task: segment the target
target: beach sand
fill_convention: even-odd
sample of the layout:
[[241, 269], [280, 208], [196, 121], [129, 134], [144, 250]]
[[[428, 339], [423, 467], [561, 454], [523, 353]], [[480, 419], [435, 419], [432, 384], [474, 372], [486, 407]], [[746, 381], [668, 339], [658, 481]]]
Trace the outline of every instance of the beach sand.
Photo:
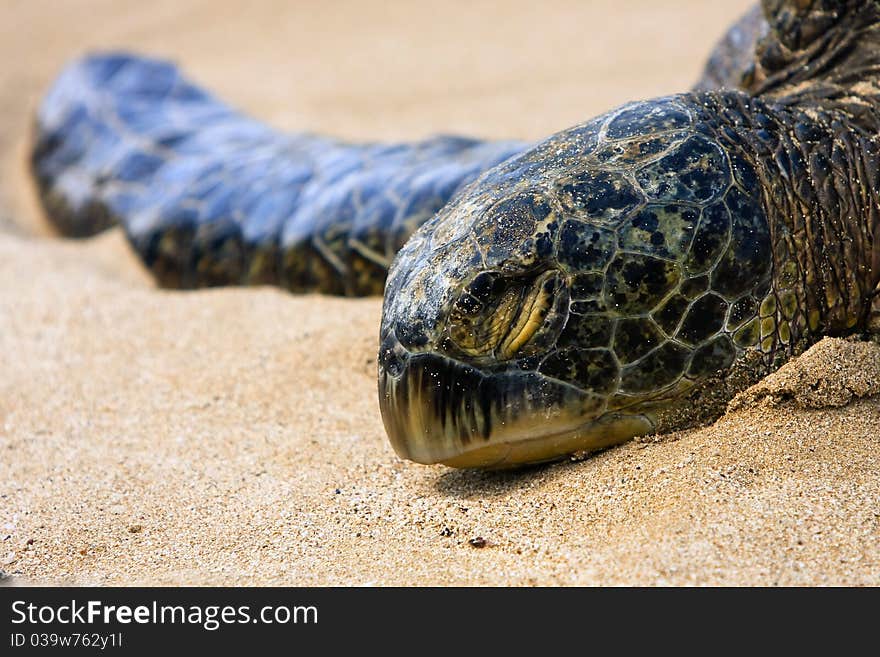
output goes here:
[[741, 585], [880, 585], [880, 346], [828, 339], [745, 394], [712, 427], [644, 438], [585, 459], [511, 473], [482, 473], [410, 464], [395, 457], [384, 434], [377, 406], [375, 363], [380, 300], [296, 296], [272, 289], [223, 289], [183, 293], [156, 289], [117, 230], [83, 242], [55, 238], [35, 203], [24, 160], [33, 108], [64, 62], [88, 49], [122, 47], [174, 58], [195, 78], [235, 104], [286, 130], [309, 129], [352, 138], [410, 138], [440, 132], [537, 139], [630, 99], [684, 90], [695, 80], [712, 43], [749, 2], [704, 3], [696, 0], [564, 2], [363, 3], [85, 0], [74, 2], [7, 0], [0, 11], [0, 508], [0, 569], [12, 583], [128, 585], [724, 584]]

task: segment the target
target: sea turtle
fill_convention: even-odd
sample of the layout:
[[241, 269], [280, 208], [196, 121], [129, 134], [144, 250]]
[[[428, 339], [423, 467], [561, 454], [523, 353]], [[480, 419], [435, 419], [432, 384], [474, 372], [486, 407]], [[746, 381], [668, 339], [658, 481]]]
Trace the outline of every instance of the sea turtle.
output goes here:
[[345, 294], [380, 293], [387, 268], [378, 364], [380, 409], [395, 451], [414, 461], [465, 467], [507, 467], [605, 447], [642, 434], [694, 425], [716, 417], [729, 397], [821, 336], [880, 332], [880, 126], [880, 3], [876, 0], [766, 0], [729, 30], [693, 92], [628, 104], [534, 145], [440, 137], [413, 144], [347, 144], [314, 135], [284, 136], [235, 112], [184, 80], [172, 65], [127, 55], [94, 55], [72, 65], [50, 91], [40, 111], [33, 165], [45, 205], [58, 226], [69, 234], [89, 234], [117, 220], [162, 284], [183, 287], [237, 283], [275, 283], [289, 288]]

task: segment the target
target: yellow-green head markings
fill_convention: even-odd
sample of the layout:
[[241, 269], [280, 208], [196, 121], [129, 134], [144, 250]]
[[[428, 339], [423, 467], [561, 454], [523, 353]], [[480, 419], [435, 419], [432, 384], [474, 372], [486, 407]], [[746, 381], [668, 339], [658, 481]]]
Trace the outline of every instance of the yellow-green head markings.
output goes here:
[[[696, 97], [681, 96], [634, 104], [557, 136], [483, 176], [422, 229], [400, 253], [387, 286], [380, 358], [380, 401], [388, 430], [399, 452], [415, 460], [496, 467], [560, 456], [560, 448], [591, 448], [657, 429], [657, 405], [675, 401], [711, 374], [731, 365], [739, 352], [726, 323], [732, 304], [750, 298], [753, 314], [770, 284], [770, 233], [756, 189], [747, 190], [704, 119]], [[727, 266], [729, 262], [755, 263], [748, 275]]]

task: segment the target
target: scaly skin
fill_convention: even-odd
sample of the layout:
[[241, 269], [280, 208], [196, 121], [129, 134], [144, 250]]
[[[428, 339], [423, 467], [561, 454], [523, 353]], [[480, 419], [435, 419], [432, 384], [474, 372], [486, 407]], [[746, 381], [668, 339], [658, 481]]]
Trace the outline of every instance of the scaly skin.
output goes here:
[[643, 433], [683, 427], [712, 416], [704, 407], [711, 401], [716, 411], [732, 394], [822, 335], [843, 335], [875, 329], [880, 268], [880, 201], [878, 79], [880, 68], [880, 9], [876, 2], [777, 2], [765, 2], [768, 33], [757, 39], [756, 56], [741, 78], [744, 89], [686, 94], [629, 105], [552, 138], [483, 175], [413, 236], [398, 256], [387, 283], [380, 347], [380, 404], [391, 441], [400, 455], [423, 463], [440, 462], [462, 467], [504, 467], [607, 446]]
[[87, 236], [120, 222], [135, 249], [162, 286], [181, 288], [246, 284], [275, 284], [296, 292], [316, 291], [348, 295], [381, 294], [388, 266], [403, 242], [459, 189], [483, 171], [526, 148], [521, 142], [488, 142], [444, 135], [409, 144], [351, 144], [311, 134], [285, 135], [243, 115], [191, 84], [169, 63], [121, 54], [89, 56], [70, 65], [55, 83], [39, 109], [32, 163], [43, 203], [56, 226], [69, 236]]

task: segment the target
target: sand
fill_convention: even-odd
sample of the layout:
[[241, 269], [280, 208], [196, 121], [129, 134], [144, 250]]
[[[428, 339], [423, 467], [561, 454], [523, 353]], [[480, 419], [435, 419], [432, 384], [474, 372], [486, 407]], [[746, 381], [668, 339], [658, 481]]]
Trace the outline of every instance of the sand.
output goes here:
[[586, 459], [512, 473], [481, 473], [416, 465], [396, 459], [384, 435], [376, 402], [375, 354], [380, 302], [291, 295], [273, 289], [229, 289], [181, 293], [155, 289], [117, 231], [76, 243], [54, 237], [37, 209], [24, 163], [30, 118], [39, 96], [66, 60], [87, 49], [123, 46], [177, 59], [198, 79], [260, 117], [286, 129], [314, 129], [354, 138], [407, 138], [442, 131], [538, 138], [632, 98], [683, 90], [694, 80], [715, 36], [748, 2], [705, 3], [692, 0], [519, 3], [445, 3], [437, 9], [405, 3], [176, 2], [7, 0], [0, 12], [0, 536], [0, 569], [16, 583], [304, 585], [549, 584], [880, 585], [880, 346], [829, 339], [737, 400], [712, 427], [637, 440]]

